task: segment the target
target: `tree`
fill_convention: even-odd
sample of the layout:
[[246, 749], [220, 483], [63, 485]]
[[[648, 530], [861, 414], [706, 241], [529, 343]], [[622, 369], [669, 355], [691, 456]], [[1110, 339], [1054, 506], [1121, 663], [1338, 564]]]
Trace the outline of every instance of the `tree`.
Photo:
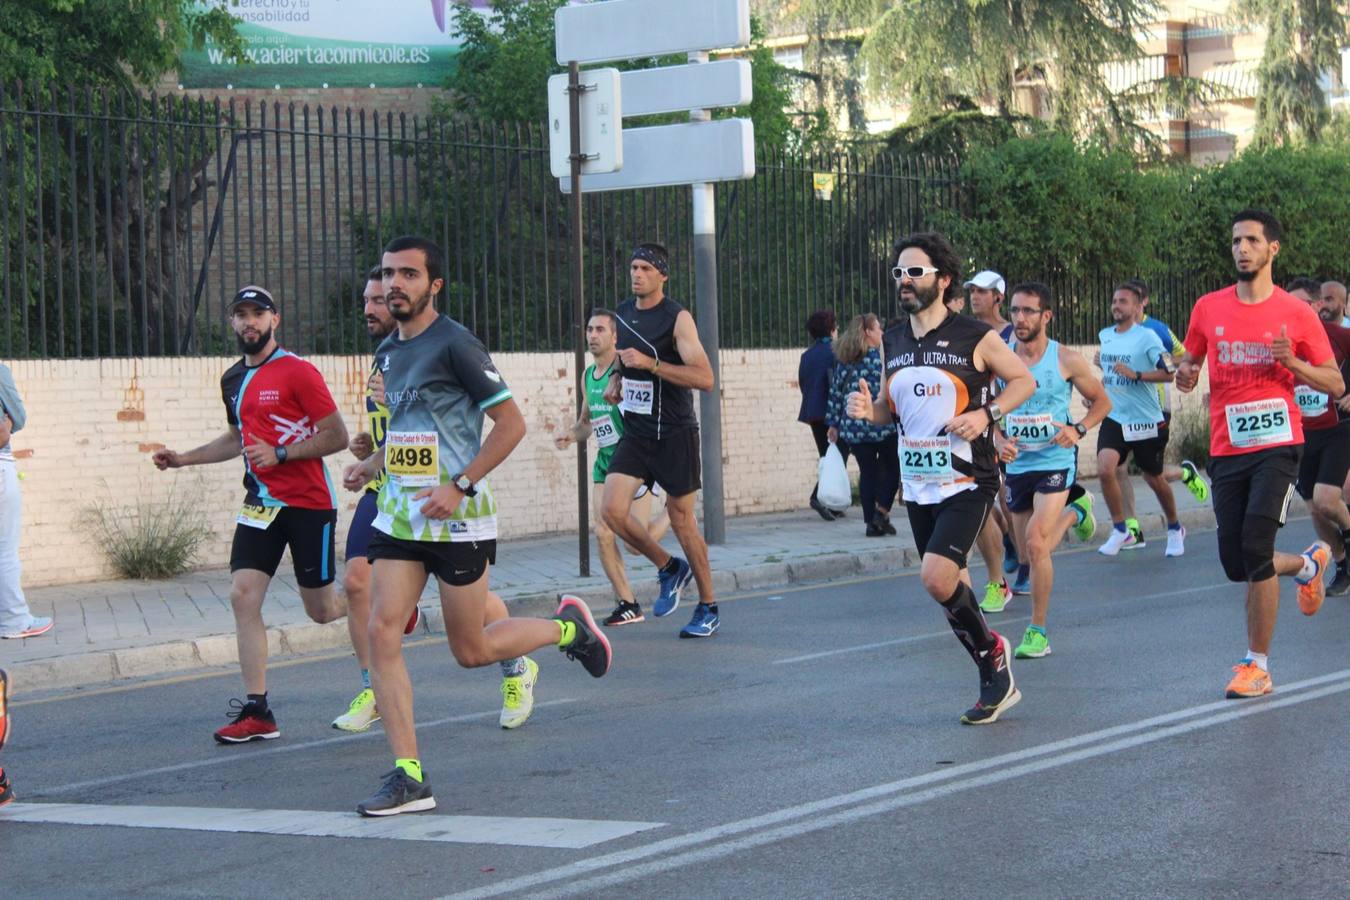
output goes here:
[[549, 76], [566, 70], [555, 62], [554, 15], [568, 0], [492, 0], [489, 16], [480, 15], [463, 0], [455, 8], [454, 21], [463, 41], [454, 70], [444, 85], [451, 93], [450, 108], [465, 117], [503, 122], [543, 122], [547, 115], [547, 97], [544, 86]]
[[1277, 145], [1300, 136], [1309, 141], [1317, 141], [1329, 119], [1328, 102], [1321, 83], [1324, 73], [1340, 71], [1340, 47], [1348, 40], [1347, 19], [1340, 5], [1332, 0], [1237, 0], [1235, 11], [1239, 19], [1265, 26], [1266, 38], [1262, 59], [1257, 71], [1259, 90], [1256, 106], [1257, 125], [1254, 143], [1260, 146]]

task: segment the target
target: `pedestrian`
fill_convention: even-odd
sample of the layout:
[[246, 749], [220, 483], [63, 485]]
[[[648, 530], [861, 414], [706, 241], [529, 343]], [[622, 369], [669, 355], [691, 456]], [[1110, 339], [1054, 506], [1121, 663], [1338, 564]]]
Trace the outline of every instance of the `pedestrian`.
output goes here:
[[882, 323], [875, 314], [868, 313], [854, 318], [833, 346], [837, 362], [831, 379], [827, 417], [829, 441], [848, 448], [857, 461], [859, 470], [859, 496], [868, 538], [895, 535], [896, 531], [890, 520], [890, 513], [899, 485], [899, 459], [897, 449], [897, 432], [894, 424], [876, 425], [866, 420], [850, 418], [847, 413], [847, 396], [857, 389], [859, 379], [866, 379], [875, 397], [881, 394], [882, 361], [880, 351], [883, 335]]
[[9, 368], [0, 363], [0, 481], [0, 638], [17, 639], [39, 636], [51, 630], [53, 623], [50, 617], [35, 617], [31, 613], [21, 586], [21, 565], [18, 557], [22, 530], [21, 492], [11, 441], [12, 434], [22, 429], [26, 422], [26, 412]]
[[[826, 418], [831, 373], [835, 363], [832, 343], [837, 335], [837, 321], [833, 310], [822, 309], [814, 312], [807, 319], [807, 330], [813, 344], [800, 356], [798, 382], [802, 397], [798, 419], [810, 427], [819, 458], [824, 457], [829, 445]], [[830, 510], [818, 500], [818, 482], [810, 494], [809, 504], [826, 522], [842, 517], [843, 513]]]
[[[0, 750], [4, 745], [9, 733], [8, 698], [9, 681], [8, 674], [0, 668]], [[0, 766], [0, 806], [5, 806], [13, 801], [14, 795], [9, 779], [3, 768]]]

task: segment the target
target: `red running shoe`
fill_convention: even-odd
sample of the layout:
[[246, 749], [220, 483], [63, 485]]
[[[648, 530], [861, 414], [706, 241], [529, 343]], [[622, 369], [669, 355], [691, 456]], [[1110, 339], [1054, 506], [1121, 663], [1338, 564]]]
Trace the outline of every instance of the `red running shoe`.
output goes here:
[[252, 702], [245, 703], [232, 698], [230, 715], [232, 719], [230, 724], [219, 729], [214, 734], [215, 740], [222, 744], [230, 744], [279, 738], [280, 734], [273, 713], [269, 710], [260, 709], [258, 705]]
[[410, 635], [415, 631], [420, 620], [421, 616], [419, 607], [414, 606], [414, 609], [406, 625], [403, 633], [405, 636]]
[[0, 668], [0, 748], [3, 748], [9, 733], [8, 702], [8, 674]]

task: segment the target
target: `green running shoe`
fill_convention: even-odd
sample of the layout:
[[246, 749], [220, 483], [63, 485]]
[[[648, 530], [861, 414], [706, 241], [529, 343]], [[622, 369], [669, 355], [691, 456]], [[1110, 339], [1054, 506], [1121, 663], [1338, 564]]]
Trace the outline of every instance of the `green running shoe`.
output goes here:
[[1208, 500], [1210, 491], [1208, 482], [1199, 474], [1198, 469], [1194, 463], [1188, 460], [1183, 460], [1181, 464], [1182, 476], [1182, 483], [1197, 501], [1204, 502]]
[[1022, 641], [1014, 651], [1015, 658], [1023, 659], [1030, 658], [1040, 658], [1050, 655], [1051, 651], [1046, 634], [1032, 625], [1026, 629]]
[[1085, 492], [1082, 496], [1071, 502], [1069, 506], [1078, 510], [1081, 515], [1080, 521], [1073, 528], [1076, 537], [1082, 542], [1091, 541], [1095, 533], [1097, 524], [1093, 512], [1093, 498], [1091, 494]]
[[1005, 609], [1007, 604], [1012, 598], [1012, 593], [1006, 581], [999, 583], [991, 582], [987, 584], [984, 598], [980, 604], [980, 609], [987, 613], [994, 613], [1001, 612]]

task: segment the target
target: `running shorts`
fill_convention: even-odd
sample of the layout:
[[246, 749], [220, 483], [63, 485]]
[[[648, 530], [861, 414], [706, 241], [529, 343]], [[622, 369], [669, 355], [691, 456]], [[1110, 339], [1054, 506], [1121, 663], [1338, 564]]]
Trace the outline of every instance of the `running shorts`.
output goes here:
[[1104, 450], [1113, 450], [1117, 452], [1123, 465], [1132, 451], [1140, 471], [1154, 476], [1162, 474], [1164, 467], [1164, 453], [1169, 437], [1169, 424], [1166, 419], [1158, 424], [1158, 433], [1156, 437], [1140, 441], [1126, 441], [1120, 424], [1108, 417], [1100, 423], [1098, 435], [1098, 453]]
[[346, 541], [345, 560], [350, 561], [357, 558], [365, 559], [367, 549], [374, 532], [373, 523], [378, 511], [377, 501], [378, 491], [366, 490], [359, 501], [350, 524]]
[[496, 541], [413, 541], [395, 538], [377, 530], [371, 538], [367, 551], [368, 558], [373, 563], [380, 559], [420, 562], [428, 574], [433, 575], [443, 584], [456, 587], [471, 585], [481, 578], [490, 564], [495, 564]]
[[304, 588], [319, 588], [334, 582], [334, 572], [336, 509], [317, 510], [285, 506], [268, 508], [277, 510], [265, 527], [237, 523], [231, 550], [230, 565], [231, 572], [246, 569], [260, 571], [271, 577], [275, 575], [284, 552], [289, 546], [297, 585]]
[[1350, 471], [1350, 419], [1327, 429], [1305, 429], [1305, 442], [1299, 466], [1296, 492], [1305, 500], [1311, 500], [1314, 486], [1318, 484], [1332, 485], [1340, 489], [1345, 483], [1347, 475]]
[[1284, 524], [1299, 468], [1300, 446], [1286, 445], [1241, 454], [1211, 457], [1208, 469], [1218, 530], [1219, 560], [1231, 581], [1259, 581], [1274, 575], [1273, 561], [1275, 532]]
[[701, 468], [699, 432], [698, 428], [687, 428], [657, 440], [641, 438], [626, 434], [620, 438], [610, 464], [609, 473], [630, 476], [645, 482], [656, 482], [670, 497], [681, 497], [701, 489]]
[[935, 504], [906, 503], [908, 519], [920, 555], [932, 553], [951, 560], [961, 569], [966, 568], [968, 555], [976, 540], [993, 505], [994, 496], [982, 489], [969, 489], [953, 495]]
[[1074, 480], [1073, 470], [1068, 468], [1052, 470], [1041, 470], [1018, 473], [1011, 473], [1006, 476], [1005, 496], [1010, 512], [1026, 512], [1032, 508], [1034, 493], [1053, 494], [1067, 491]]

